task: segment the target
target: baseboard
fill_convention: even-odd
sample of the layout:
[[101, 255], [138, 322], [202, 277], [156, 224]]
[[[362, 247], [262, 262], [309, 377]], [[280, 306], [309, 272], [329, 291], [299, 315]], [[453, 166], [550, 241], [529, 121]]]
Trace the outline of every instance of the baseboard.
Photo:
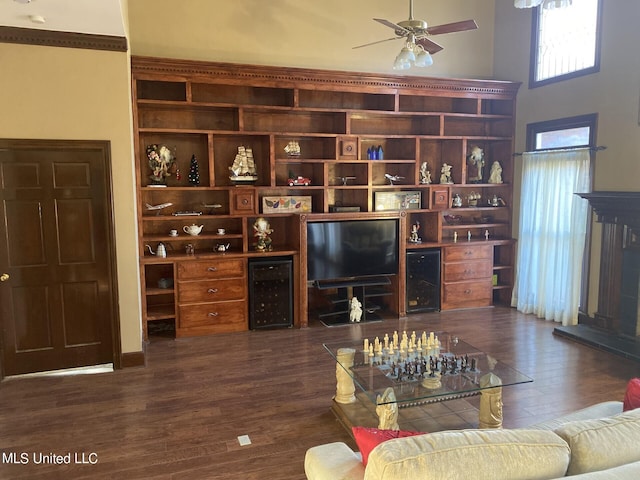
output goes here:
[[146, 366], [146, 356], [144, 351], [140, 351], [138, 352], [129, 352], [121, 354], [121, 368], [138, 367], [142, 366]]

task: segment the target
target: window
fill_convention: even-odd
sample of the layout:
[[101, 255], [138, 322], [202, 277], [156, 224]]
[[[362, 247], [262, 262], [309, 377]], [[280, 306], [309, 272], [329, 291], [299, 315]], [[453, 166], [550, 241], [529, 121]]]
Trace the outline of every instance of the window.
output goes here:
[[[596, 133], [598, 114], [592, 114], [534, 123], [527, 125], [527, 151], [545, 153], [545, 150], [562, 156], [562, 152], [556, 150], [565, 148], [596, 147]], [[595, 156], [593, 152], [589, 157], [588, 165], [571, 173], [571, 166], [566, 159], [559, 157], [561, 161], [557, 166], [559, 167], [550, 177], [538, 182], [540, 189], [535, 188], [535, 199], [530, 200], [536, 205], [545, 186], [551, 186], [554, 197], [548, 208], [562, 213], [563, 209], [553, 209], [560, 188], [567, 187], [566, 182], [560, 181], [561, 187], [552, 186], [559, 174], [568, 182], [578, 171], [578, 191], [591, 191], [591, 181], [593, 174]], [[589, 287], [588, 283], [589, 275], [589, 257], [588, 253], [582, 257], [582, 274], [579, 288], [578, 309], [581, 314], [587, 311]], [[585, 221], [579, 220], [574, 224], [569, 217], [570, 209], [565, 209], [567, 217], [560, 220], [560, 225], [574, 225], [573, 230], [577, 230], [582, 228], [580, 224], [584, 225], [585, 252], [590, 252], [590, 236], [591, 224], [586, 216]], [[522, 196], [524, 196], [525, 184], [531, 181], [535, 175], [546, 175], [545, 172], [535, 172], [539, 169], [545, 169], [541, 161], [543, 156], [534, 154], [528, 173], [524, 174], [523, 179]], [[569, 189], [566, 193], [568, 197], [574, 198], [576, 185], [569, 185]], [[520, 217], [528, 215], [529, 205], [521, 205]], [[524, 243], [524, 234], [520, 232], [520, 243]], [[537, 225], [535, 229], [537, 236], [540, 230]], [[581, 237], [583, 232], [577, 232]]]
[[596, 135], [597, 113], [580, 116], [560, 119], [529, 124], [527, 127], [527, 150], [530, 151], [560, 148], [585, 147], [590, 146], [594, 148], [596, 144], [595, 133]]
[[530, 89], [535, 87], [599, 71], [600, 41], [600, 8], [601, 0], [574, 0], [570, 6], [559, 8], [550, 8], [536, 7], [533, 14], [531, 63], [530, 72]]

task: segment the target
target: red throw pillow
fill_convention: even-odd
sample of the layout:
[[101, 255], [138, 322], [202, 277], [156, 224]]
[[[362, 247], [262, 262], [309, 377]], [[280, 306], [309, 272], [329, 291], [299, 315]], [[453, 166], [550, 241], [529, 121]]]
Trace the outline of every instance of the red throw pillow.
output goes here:
[[376, 428], [362, 427], [352, 427], [352, 431], [356, 442], [361, 453], [364, 466], [366, 466], [370, 452], [379, 444], [391, 439], [398, 438], [420, 435], [424, 434], [426, 432], [421, 432], [397, 430], [385, 430]]
[[628, 382], [623, 404], [623, 411], [631, 410], [640, 407], [640, 378], [633, 378]]

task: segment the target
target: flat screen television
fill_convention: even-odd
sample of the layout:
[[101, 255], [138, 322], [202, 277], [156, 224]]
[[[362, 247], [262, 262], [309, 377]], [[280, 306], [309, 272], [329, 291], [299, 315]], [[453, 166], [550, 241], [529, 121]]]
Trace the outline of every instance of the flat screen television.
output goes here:
[[400, 222], [396, 219], [368, 219], [360, 220], [309, 222], [307, 226], [307, 256], [308, 280], [315, 281], [341, 280], [372, 276], [391, 275], [398, 273], [399, 253], [398, 233]]

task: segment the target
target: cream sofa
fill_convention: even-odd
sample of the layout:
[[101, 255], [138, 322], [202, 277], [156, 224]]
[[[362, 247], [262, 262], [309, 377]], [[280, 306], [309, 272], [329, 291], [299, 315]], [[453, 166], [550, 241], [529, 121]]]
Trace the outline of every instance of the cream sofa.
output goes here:
[[577, 480], [640, 480], [640, 409], [622, 412], [622, 402], [604, 402], [553, 420], [537, 424], [524, 429], [445, 431], [390, 440], [379, 445], [371, 451], [366, 469], [362, 464], [360, 455], [341, 442], [326, 444], [310, 448], [305, 455], [305, 472], [308, 480], [515, 480], [523, 479], [532, 480], [554, 479], [570, 476]]

